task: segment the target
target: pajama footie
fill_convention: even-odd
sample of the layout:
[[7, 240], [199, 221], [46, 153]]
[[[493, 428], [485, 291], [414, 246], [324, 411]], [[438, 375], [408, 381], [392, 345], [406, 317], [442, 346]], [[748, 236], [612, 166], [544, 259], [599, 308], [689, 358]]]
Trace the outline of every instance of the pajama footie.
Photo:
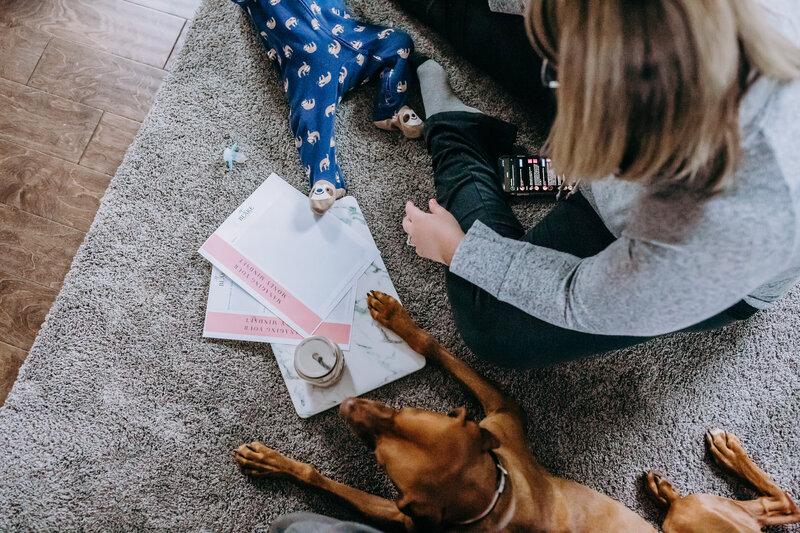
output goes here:
[[279, 67], [290, 108], [290, 124], [305, 172], [312, 186], [320, 180], [326, 180], [339, 189], [346, 189], [346, 182], [336, 158], [334, 121], [337, 106], [346, 92], [379, 74], [380, 84], [372, 119], [376, 121], [391, 118], [406, 102], [406, 92], [413, 69], [409, 60], [414, 48], [411, 38], [403, 31], [359, 22], [350, 17], [342, 0], [233, 0], [247, 11], [268, 50], [268, 55]]

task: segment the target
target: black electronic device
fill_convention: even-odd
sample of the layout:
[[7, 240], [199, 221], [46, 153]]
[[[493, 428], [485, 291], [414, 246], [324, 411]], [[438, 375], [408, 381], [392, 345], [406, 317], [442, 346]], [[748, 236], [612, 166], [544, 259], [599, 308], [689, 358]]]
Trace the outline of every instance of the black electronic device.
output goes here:
[[564, 177], [560, 175], [554, 170], [550, 159], [539, 155], [515, 155], [499, 157], [499, 165], [503, 180], [503, 190], [510, 195], [521, 196], [529, 196], [556, 199], [562, 191], [567, 194], [572, 191], [574, 185], [565, 183]]

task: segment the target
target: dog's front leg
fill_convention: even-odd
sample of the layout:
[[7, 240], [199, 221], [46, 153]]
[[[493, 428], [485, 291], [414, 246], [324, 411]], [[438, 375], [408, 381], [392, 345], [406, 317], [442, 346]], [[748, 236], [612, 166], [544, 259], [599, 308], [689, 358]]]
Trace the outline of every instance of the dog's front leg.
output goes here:
[[368, 306], [372, 317], [382, 325], [393, 331], [409, 344], [412, 349], [446, 369], [472, 393], [482, 405], [487, 416], [502, 411], [507, 412], [514, 418], [522, 422], [522, 412], [515, 403], [488, 380], [482, 377], [464, 362], [456, 357], [439, 343], [433, 336], [419, 327], [396, 299], [380, 291], [371, 291], [368, 295]]
[[385, 529], [395, 531], [412, 531], [413, 526], [409, 517], [401, 512], [393, 501], [374, 495], [335, 481], [319, 473], [312, 465], [291, 459], [258, 441], [240, 446], [234, 453], [234, 459], [246, 474], [256, 477], [267, 477], [284, 478], [322, 490], [341, 499], [355, 508], [371, 520]]

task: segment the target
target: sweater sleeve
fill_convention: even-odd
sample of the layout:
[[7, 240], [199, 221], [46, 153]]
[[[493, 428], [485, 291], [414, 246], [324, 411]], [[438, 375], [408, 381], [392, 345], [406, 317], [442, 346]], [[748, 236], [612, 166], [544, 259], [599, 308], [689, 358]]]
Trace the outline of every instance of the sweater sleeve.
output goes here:
[[623, 235], [597, 255], [583, 259], [560, 251], [502, 237], [478, 221], [471, 228], [457, 249], [449, 270], [498, 298], [542, 320], [564, 328], [595, 334], [645, 336], [655, 336], [688, 327], [714, 315], [739, 301], [772, 270], [765, 262], [776, 261], [775, 250], [756, 250], [752, 254], [742, 253], [742, 247], [733, 248], [724, 242], [709, 246], [709, 240], [700, 239], [695, 243], [668, 244], [634, 239]]

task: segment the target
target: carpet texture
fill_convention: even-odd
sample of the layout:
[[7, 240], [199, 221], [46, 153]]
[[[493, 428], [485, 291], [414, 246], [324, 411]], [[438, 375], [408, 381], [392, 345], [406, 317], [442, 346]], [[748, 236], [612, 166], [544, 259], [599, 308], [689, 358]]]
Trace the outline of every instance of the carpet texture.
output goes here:
[[[203, 340], [201, 333], [210, 267], [196, 252], [203, 240], [273, 170], [305, 192], [305, 185], [287, 122], [282, 89], [249, 23], [229, 0], [207, 0], [200, 9], [174, 73], [167, 78], [145, 123], [118, 172], [0, 416], [0, 530], [152, 530], [209, 531], [252, 530], [289, 511], [310, 510], [346, 517], [354, 516], [333, 500], [285, 482], [252, 481], [241, 475], [231, 459], [234, 447], [257, 438], [341, 481], [391, 497], [393, 489], [364, 446], [353, 437], [334, 411], [303, 421], [296, 416], [270, 350], [266, 345]], [[374, 88], [366, 86], [344, 101], [337, 115], [337, 139], [343, 165], [400, 294], [419, 323], [482, 372], [501, 383], [522, 404], [530, 419], [529, 441], [541, 463], [554, 472], [586, 484], [623, 502], [657, 523], [661, 518], [642, 490], [641, 473], [652, 467], [664, 472], [682, 490], [746, 497], [751, 493], [711, 464], [702, 444], [705, 429], [718, 426], [736, 432], [759, 463], [800, 500], [800, 293], [796, 290], [772, 310], [721, 332], [671, 337], [597, 359], [536, 371], [508, 371], [480, 363], [466, 350], [454, 328], [445, 294], [442, 268], [418, 258], [405, 243], [400, 224], [405, 199], [421, 202], [432, 196], [430, 161], [422, 145], [373, 128], [369, 119]], [[520, 125], [522, 145], [537, 146], [536, 123], [525, 108], [452, 53], [448, 46], [390, 2], [352, 1], [353, 11], [364, 19], [408, 28], [421, 50], [442, 61], [465, 102]], [[466, 403], [474, 413], [477, 407], [451, 378], [432, 366], [370, 395], [395, 405], [414, 405], [441, 411]], [[221, 150], [235, 139], [250, 160], [230, 174], [223, 172]], [[543, 207], [518, 205], [520, 215], [528, 224], [543, 214]]]

